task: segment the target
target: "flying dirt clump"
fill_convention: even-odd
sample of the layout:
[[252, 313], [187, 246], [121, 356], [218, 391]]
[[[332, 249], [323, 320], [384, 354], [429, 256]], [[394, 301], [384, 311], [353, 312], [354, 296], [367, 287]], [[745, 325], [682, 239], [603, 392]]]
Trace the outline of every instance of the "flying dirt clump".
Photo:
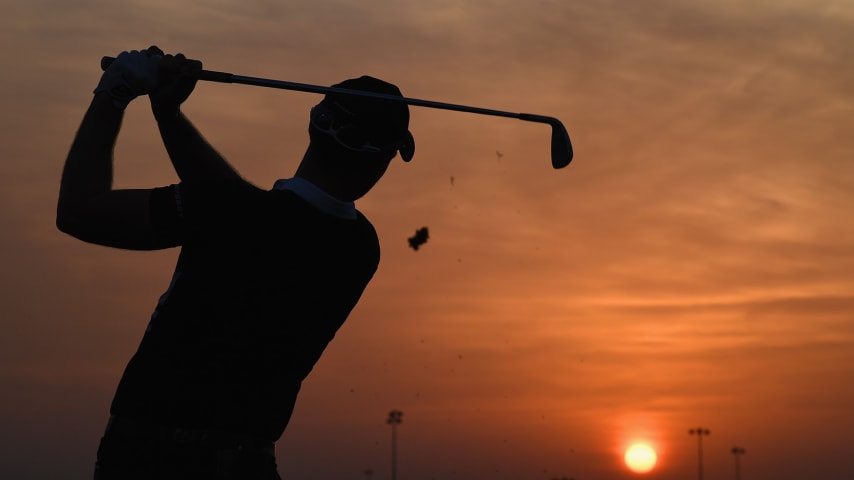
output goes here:
[[416, 251], [420, 248], [419, 247], [426, 243], [429, 237], [428, 227], [423, 227], [416, 230], [415, 235], [409, 238], [408, 239], [409, 246]]

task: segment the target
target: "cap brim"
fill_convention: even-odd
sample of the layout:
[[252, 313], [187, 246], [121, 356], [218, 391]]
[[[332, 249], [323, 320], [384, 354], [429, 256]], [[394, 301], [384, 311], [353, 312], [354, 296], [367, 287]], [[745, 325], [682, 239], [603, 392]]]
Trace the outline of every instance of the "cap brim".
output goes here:
[[405, 162], [409, 162], [413, 158], [415, 150], [415, 143], [414, 138], [411, 132], [407, 131], [406, 135], [406, 139], [402, 146], [399, 148], [399, 152], [402, 158]]

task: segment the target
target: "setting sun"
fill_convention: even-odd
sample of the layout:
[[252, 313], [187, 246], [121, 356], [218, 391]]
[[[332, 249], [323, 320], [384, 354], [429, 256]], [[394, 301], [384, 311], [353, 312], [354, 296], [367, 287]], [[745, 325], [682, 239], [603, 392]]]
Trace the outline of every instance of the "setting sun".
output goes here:
[[646, 473], [652, 470], [656, 464], [657, 460], [656, 452], [648, 445], [644, 443], [635, 443], [627, 449], [624, 456], [625, 462], [629, 469], [637, 473]]

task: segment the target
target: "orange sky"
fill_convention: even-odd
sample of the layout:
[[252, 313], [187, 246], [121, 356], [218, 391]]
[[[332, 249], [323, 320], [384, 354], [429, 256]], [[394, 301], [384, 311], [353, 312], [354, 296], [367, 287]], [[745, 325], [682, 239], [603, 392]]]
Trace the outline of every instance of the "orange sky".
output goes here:
[[[351, 317], [307, 381], [289, 429], [277, 447], [284, 479], [362, 478], [369, 467], [375, 480], [390, 479], [390, 430], [384, 421], [392, 408], [405, 412], [398, 434], [398, 478], [416, 480], [490, 478], [501, 480], [695, 478], [698, 441], [687, 430], [703, 426], [706, 479], [734, 478], [733, 445], [743, 446], [742, 478], [849, 480], [854, 477], [850, 433], [854, 428], [854, 231], [850, 217], [854, 202], [854, 4], [847, 0], [727, 0], [479, 1], [307, 1], [218, 0], [208, 2], [1, 0], [3, 53], [0, 183], [0, 308], [0, 445], [0, 478], [88, 478], [115, 385], [170, 277], [177, 252], [133, 253], [85, 245], [55, 231], [53, 213], [62, 162], [99, 76], [99, 57], [153, 44], [201, 59], [209, 69], [316, 84], [369, 74], [395, 82], [407, 96], [558, 117], [567, 125], [577, 150], [574, 164], [558, 172], [549, 167], [549, 127], [507, 119], [414, 108], [411, 127], [419, 146], [412, 164], [394, 163], [383, 183], [357, 205], [374, 222], [384, 247], [380, 270]], [[306, 145], [307, 112], [318, 96], [234, 85], [200, 84], [184, 109], [211, 142], [250, 180], [264, 186], [291, 174]], [[144, 101], [130, 106], [117, 150], [116, 187], [149, 187], [176, 181]], [[641, 478], [622, 464], [623, 451], [634, 439], [646, 439], [658, 450], [659, 466]], [[408, 248], [406, 238], [427, 225], [432, 237], [418, 253]]]

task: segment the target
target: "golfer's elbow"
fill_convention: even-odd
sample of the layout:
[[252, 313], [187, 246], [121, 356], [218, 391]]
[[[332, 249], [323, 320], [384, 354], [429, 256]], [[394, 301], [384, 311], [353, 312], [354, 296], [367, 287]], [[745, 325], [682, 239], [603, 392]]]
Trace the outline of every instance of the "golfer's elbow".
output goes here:
[[72, 209], [60, 202], [57, 208], [57, 211], [55, 223], [58, 230], [71, 236], [78, 237], [80, 232], [82, 223], [79, 219], [79, 216], [74, 213]]
[[120, 246], [112, 243], [112, 237], [108, 229], [105, 229], [103, 225], [98, 225], [90, 213], [83, 210], [76, 211], [67, 209], [59, 208], [57, 213], [56, 224], [57, 228], [62, 232], [78, 240], [88, 243], [107, 246]]
[[87, 216], [83, 207], [77, 202], [72, 202], [60, 197], [57, 207], [55, 224], [58, 230], [71, 236], [80, 239], [87, 237], [87, 234], [91, 229], [90, 221], [87, 221]]

